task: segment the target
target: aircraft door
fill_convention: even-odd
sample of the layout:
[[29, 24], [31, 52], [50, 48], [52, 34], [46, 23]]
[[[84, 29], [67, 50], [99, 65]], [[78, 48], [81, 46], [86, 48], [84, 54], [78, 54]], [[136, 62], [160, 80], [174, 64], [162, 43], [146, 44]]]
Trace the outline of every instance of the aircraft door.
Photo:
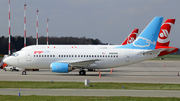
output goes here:
[[26, 61], [31, 61], [31, 56], [32, 58], [31, 54], [32, 55], [30, 51], [29, 50], [26, 54]]
[[127, 51], [125, 54], [125, 62], [130, 62], [130, 53]]

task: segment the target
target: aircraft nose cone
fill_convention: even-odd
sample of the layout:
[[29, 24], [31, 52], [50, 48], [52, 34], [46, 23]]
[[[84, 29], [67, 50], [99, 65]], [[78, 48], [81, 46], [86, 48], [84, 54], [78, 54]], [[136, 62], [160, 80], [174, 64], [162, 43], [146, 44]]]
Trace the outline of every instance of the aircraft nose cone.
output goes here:
[[11, 63], [10, 62], [10, 60], [7, 56], [7, 58], [3, 59], [3, 62], [7, 64]]

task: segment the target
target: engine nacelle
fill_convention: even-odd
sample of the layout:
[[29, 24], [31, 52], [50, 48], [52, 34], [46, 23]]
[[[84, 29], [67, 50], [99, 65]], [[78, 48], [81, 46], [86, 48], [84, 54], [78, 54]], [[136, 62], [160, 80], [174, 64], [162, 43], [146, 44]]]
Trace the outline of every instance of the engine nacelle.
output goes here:
[[69, 66], [70, 65], [66, 63], [54, 62], [55, 63], [51, 63], [50, 67], [52, 71], [53, 72], [64, 73], [68, 73], [68, 72], [73, 70], [73, 68]]

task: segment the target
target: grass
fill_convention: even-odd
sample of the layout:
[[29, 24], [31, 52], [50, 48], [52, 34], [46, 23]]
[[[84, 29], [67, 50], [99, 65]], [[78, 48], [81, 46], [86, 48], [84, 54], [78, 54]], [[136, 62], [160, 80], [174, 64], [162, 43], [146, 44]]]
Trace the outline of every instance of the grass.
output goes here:
[[20, 96], [22, 97], [11, 95], [0, 95], [0, 100], [3, 101], [179, 101], [180, 99], [178, 98], [169, 98], [171, 97], [166, 98], [158, 97], [122, 97], [118, 96], [110, 97], [88, 96], [38, 96], [34, 95], [28, 96]]
[[124, 89], [139, 90], [180, 90], [180, 84], [162, 84], [144, 83], [123, 83], [101, 82], [90, 82], [90, 86], [86, 87], [85, 88], [84, 82], [51, 82], [47, 82], [29, 81], [0, 81], [0, 88], [28, 88], [45, 89], [122, 89], [122, 86], [124, 86]]

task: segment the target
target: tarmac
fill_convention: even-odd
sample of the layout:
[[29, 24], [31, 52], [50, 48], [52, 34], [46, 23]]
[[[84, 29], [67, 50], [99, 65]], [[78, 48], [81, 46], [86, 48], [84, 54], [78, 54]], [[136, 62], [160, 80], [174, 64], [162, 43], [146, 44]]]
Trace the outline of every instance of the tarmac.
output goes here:
[[[86, 78], [87, 79], [89, 79], [91, 83], [92, 82], [118, 82], [139, 83], [163, 83], [176, 84], [180, 84], [180, 75], [179, 77], [180, 69], [180, 62], [178, 61], [169, 61], [161, 60], [157, 61], [146, 61], [126, 66], [123, 67], [113, 68], [113, 72], [111, 74], [111, 69], [100, 69], [101, 77], [99, 77], [98, 70], [94, 71], [88, 71], [87, 70], [86, 75], [79, 75], [79, 70], [75, 70], [71, 72], [67, 73], [54, 73], [49, 70], [51, 69], [40, 69], [40, 71], [27, 71], [27, 75], [22, 75], [20, 70], [19, 72], [13, 71], [14, 72], [0, 70], [0, 81], [51, 81], [62, 82], [60, 81], [75, 82], [84, 82]], [[151, 97], [180, 97], [180, 92], [178, 89], [177, 91], [165, 90], [125, 90], [101, 89], [46, 89], [17, 89], [13, 88], [13, 89], [9, 88], [11, 89], [0, 89], [0, 94], [9, 95], [16, 95], [20, 92], [24, 95], [35, 95], [64, 96], [132, 96]]]
[[5, 95], [17, 95], [18, 97], [19, 93], [23, 96], [24, 95], [35, 95], [52, 96], [125, 96], [142, 97], [176, 97], [180, 98], [180, 91], [176, 91], [160, 90], [123, 90], [105, 89], [19, 89], [11, 88], [9, 89], [0, 89], [0, 94]]
[[94, 71], [88, 71], [87, 70], [86, 75], [79, 75], [79, 70], [75, 70], [71, 72], [67, 73], [55, 73], [50, 71], [50, 69], [40, 69], [40, 71], [27, 71], [27, 75], [22, 75], [21, 71], [18, 72], [14, 71], [13, 72], [9, 71], [0, 70], [0, 81], [52, 81], [50, 80], [57, 81], [80, 82], [84, 82], [85, 79], [89, 79], [91, 83], [92, 82], [121, 82], [140, 83], [171, 83], [180, 84], [180, 78], [178, 75], [180, 72], [180, 62], [178, 61], [145, 61], [143, 62], [142, 62], [126, 66], [123, 67], [113, 68], [113, 72], [111, 74], [111, 68], [109, 69], [102, 69], [100, 70], [101, 76], [101, 78], [99, 77], [98, 70]]

